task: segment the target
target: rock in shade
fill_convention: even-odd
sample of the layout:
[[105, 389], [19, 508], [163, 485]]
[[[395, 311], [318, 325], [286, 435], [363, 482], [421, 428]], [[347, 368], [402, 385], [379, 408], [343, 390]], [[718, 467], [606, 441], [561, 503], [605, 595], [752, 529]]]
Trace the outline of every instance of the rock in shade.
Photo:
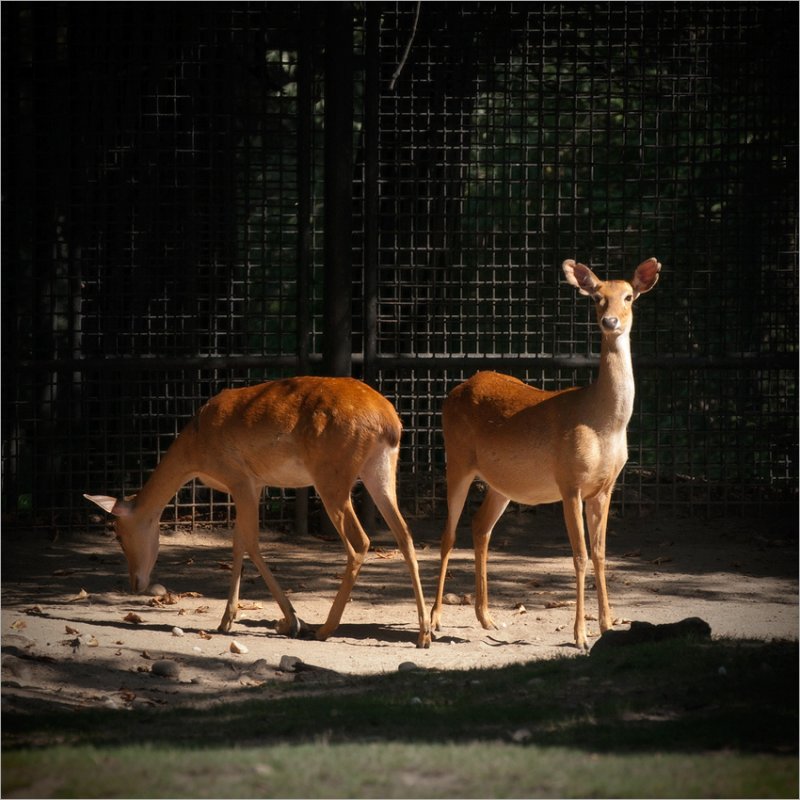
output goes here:
[[609, 630], [604, 633], [591, 649], [591, 654], [602, 653], [609, 649], [614, 648], [653, 642], [658, 642], [670, 639], [708, 639], [711, 635], [710, 625], [705, 621], [696, 617], [692, 617], [674, 623], [654, 624], [642, 621], [635, 621], [631, 622], [630, 630], [624, 631]]
[[151, 669], [151, 673], [160, 677], [171, 678], [177, 679], [180, 674], [180, 669], [178, 664], [174, 661], [167, 659], [163, 659], [153, 662]]
[[11, 675], [15, 677], [22, 683], [27, 683], [31, 681], [32, 675], [32, 671], [28, 663], [21, 659], [11, 655], [4, 655], [2, 658], [2, 667], [4, 674], [4, 682], [7, 675]]

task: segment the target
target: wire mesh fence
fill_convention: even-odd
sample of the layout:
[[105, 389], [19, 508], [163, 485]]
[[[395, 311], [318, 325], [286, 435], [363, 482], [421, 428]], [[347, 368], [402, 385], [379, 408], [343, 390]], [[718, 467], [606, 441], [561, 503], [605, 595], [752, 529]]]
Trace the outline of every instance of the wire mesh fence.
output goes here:
[[[353, 60], [348, 84], [331, 71], [331, 4], [236, 3], [107, 5], [14, 3], [2, 6], [3, 36], [3, 507], [5, 519], [23, 524], [85, 525], [91, 516], [81, 492], [135, 493], [185, 422], [216, 391], [285, 375], [327, 371], [326, 350], [339, 335], [327, 315], [334, 304], [345, 305], [351, 368], [395, 402], [405, 426], [400, 473], [401, 506], [407, 513], [442, 516], [444, 463], [439, 410], [448, 390], [478, 369], [498, 369], [552, 390], [593, 380], [599, 343], [589, 304], [561, 280], [560, 262], [574, 256], [603, 276], [628, 278], [641, 259], [655, 254], [665, 266], [657, 289], [638, 303], [633, 343], [638, 395], [629, 434], [630, 457], [614, 499], [618, 509], [680, 508], [692, 513], [739, 513], [797, 503], [797, 7], [791, 3], [450, 4], [382, 3], [345, 6]], [[231, 522], [228, 497], [193, 484], [180, 492], [164, 517], [179, 522]], [[351, 151], [349, 230], [331, 230], [327, 192], [339, 155]], [[269, 490], [263, 516], [272, 525], [292, 520], [294, 493]], [[349, 291], [340, 298], [325, 242], [343, 236], [350, 263], [337, 266]], [[336, 139], [326, 129], [342, 94], [350, 99], [347, 136]]]

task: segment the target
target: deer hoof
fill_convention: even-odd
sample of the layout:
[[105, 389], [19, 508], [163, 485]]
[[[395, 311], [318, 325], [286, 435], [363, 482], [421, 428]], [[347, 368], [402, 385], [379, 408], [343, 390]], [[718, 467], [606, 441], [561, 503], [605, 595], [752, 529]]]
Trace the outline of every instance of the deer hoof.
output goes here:
[[277, 628], [277, 632], [290, 638], [297, 638], [300, 634], [302, 626], [300, 621], [296, 616], [289, 618], [285, 618], [278, 623]]
[[230, 632], [232, 625], [232, 621], [229, 617], [225, 616], [220, 623], [217, 629], [220, 633], [226, 634]]
[[417, 649], [426, 649], [430, 648], [431, 644], [431, 630], [424, 630], [420, 632], [417, 644]]

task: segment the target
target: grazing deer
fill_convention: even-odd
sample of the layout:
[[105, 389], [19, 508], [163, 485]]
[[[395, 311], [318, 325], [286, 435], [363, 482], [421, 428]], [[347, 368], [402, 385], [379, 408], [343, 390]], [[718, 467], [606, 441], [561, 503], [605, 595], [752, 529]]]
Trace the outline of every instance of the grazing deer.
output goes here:
[[600, 628], [604, 633], [612, 624], [605, 579], [605, 545], [609, 505], [615, 482], [627, 459], [627, 425], [632, 413], [635, 390], [630, 348], [633, 302], [654, 287], [659, 277], [660, 263], [653, 257], [638, 266], [630, 283], [622, 280], [600, 281], [588, 267], [568, 259], [562, 266], [568, 282], [595, 301], [602, 343], [598, 380], [590, 385], [549, 392], [526, 385], [513, 377], [482, 371], [455, 388], [443, 403], [443, 430], [446, 450], [448, 515], [441, 543], [441, 563], [437, 594], [431, 617], [433, 630], [440, 629], [445, 578], [457, 527], [471, 483], [477, 478], [487, 485], [486, 495], [472, 522], [476, 580], [475, 612], [484, 629], [496, 628], [488, 609], [487, 561], [489, 540], [494, 526], [511, 500], [528, 505], [561, 501], [573, 556], [577, 587], [574, 639], [579, 649], [587, 649], [583, 591], [588, 557], [584, 535], [583, 510], [585, 502], [598, 599]]
[[219, 630], [228, 633], [237, 614], [241, 573], [245, 554], [253, 561], [284, 615], [278, 631], [296, 637], [302, 627], [295, 611], [259, 552], [258, 507], [263, 486], [291, 488], [314, 486], [347, 551], [347, 566], [326, 622], [315, 633], [323, 641], [336, 630], [369, 547], [369, 539], [358, 520], [351, 501], [351, 486], [360, 478], [392, 532], [410, 570], [419, 619], [418, 647], [430, 647], [431, 635], [411, 533], [398, 508], [396, 496], [396, 469], [402, 428], [397, 413], [389, 401], [360, 381], [348, 378], [299, 377], [263, 383], [254, 387], [224, 390], [205, 404], [177, 437], [142, 489], [133, 499], [118, 500], [112, 497], [84, 495], [116, 518], [116, 532], [128, 562], [132, 591], [145, 591], [158, 555], [160, 516], [165, 505], [183, 484], [193, 478], [231, 495], [236, 506], [231, 586]]

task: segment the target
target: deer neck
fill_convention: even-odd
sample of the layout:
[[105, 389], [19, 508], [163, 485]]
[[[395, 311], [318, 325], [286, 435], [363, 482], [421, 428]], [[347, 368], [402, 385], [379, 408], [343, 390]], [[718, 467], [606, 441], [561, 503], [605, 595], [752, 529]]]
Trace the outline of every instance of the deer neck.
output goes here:
[[598, 377], [593, 387], [593, 401], [613, 428], [626, 427], [632, 414], [635, 391], [631, 354], [629, 331], [615, 338], [603, 337]]
[[187, 432], [183, 432], [172, 444], [135, 498], [135, 512], [139, 517], [157, 521], [166, 505], [170, 500], [185, 483], [198, 473], [188, 457], [189, 453]]

